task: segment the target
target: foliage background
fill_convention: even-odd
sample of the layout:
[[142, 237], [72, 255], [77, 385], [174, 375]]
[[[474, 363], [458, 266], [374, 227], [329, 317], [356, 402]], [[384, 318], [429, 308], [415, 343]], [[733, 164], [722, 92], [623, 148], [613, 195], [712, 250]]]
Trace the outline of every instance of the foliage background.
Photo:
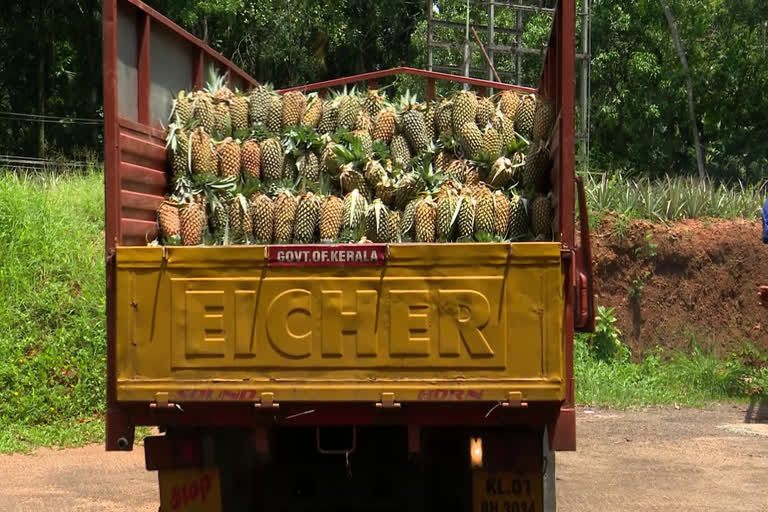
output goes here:
[[[261, 81], [269, 81], [280, 87], [405, 64], [423, 66], [427, 1], [409, 0], [148, 0], [149, 4], [213, 46]], [[591, 163], [594, 170], [627, 172], [640, 175], [689, 174], [695, 169], [695, 158], [687, 120], [685, 80], [659, 0], [592, 0]], [[764, 175], [768, 162], [768, 67], [766, 32], [768, 17], [763, 0], [677, 0], [671, 3], [691, 67], [699, 126], [709, 175], [718, 178], [754, 181]], [[101, 118], [101, 2], [97, 0], [5, 0], [0, 33], [0, 111], [82, 118]], [[38, 123], [0, 115], [0, 153], [25, 156], [63, 154], [73, 159], [85, 151], [102, 151], [100, 127], [63, 122], [47, 123], [42, 134]], [[548, 17], [527, 14], [523, 38], [527, 46], [537, 48], [548, 38]], [[463, 0], [436, 0], [441, 12], [460, 20], [465, 15]], [[535, 57], [524, 62], [524, 83], [535, 85], [540, 65]], [[497, 24], [511, 26], [513, 22], [500, 13]], [[474, 7], [473, 19], [483, 19], [482, 7]], [[512, 62], [498, 62], [501, 71], [511, 71]]]

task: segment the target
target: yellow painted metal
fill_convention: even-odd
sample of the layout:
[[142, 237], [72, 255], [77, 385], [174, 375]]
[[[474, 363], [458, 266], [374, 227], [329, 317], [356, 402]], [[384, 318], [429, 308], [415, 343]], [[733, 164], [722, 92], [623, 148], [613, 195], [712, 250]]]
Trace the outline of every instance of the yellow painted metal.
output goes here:
[[215, 467], [206, 469], [180, 470], [160, 470], [158, 474], [160, 493], [160, 512], [221, 512], [222, 506], [219, 471]]
[[543, 510], [543, 478], [541, 473], [491, 472], [483, 470], [474, 470], [473, 475], [473, 512], [539, 512]]
[[392, 245], [384, 267], [268, 267], [264, 246], [224, 247], [121, 247], [117, 249], [117, 394], [120, 401], [153, 401], [157, 393], [167, 393], [170, 402], [214, 400], [219, 401], [305, 401], [380, 402], [386, 392], [397, 402], [462, 400], [501, 401], [517, 395], [524, 401], [560, 401], [565, 396], [563, 270], [559, 243], [516, 243], [512, 244], [474, 244]]

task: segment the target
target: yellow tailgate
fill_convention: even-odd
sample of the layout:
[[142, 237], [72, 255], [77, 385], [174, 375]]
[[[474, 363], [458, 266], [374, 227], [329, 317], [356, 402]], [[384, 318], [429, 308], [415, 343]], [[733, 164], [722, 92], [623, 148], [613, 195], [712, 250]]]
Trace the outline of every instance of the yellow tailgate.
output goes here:
[[495, 401], [516, 397], [525, 401], [563, 400], [565, 391], [563, 339], [563, 270], [559, 243], [521, 243], [517, 244], [466, 244], [398, 245], [389, 247], [383, 266], [270, 266], [263, 246], [227, 247], [121, 247], [117, 249], [117, 394], [120, 401], [154, 401], [157, 394], [172, 401], [323, 401], [382, 402], [470, 400]]

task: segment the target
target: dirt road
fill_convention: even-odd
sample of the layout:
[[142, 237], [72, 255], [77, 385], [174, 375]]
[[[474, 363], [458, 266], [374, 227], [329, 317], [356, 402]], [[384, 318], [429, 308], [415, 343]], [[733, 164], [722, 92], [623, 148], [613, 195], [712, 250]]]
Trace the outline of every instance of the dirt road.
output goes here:
[[[728, 405], [706, 410], [668, 408], [629, 412], [579, 409], [578, 432], [579, 452], [558, 454], [558, 510], [565, 512], [586, 511], [692, 511], [697, 510], [764, 511], [768, 503], [768, 423], [745, 423], [746, 407]], [[0, 511], [28, 511], [43, 512], [84, 511], [157, 512], [156, 474], [144, 471], [141, 448], [129, 453], [105, 453], [100, 445], [76, 449], [39, 451], [36, 456], [0, 456]]]

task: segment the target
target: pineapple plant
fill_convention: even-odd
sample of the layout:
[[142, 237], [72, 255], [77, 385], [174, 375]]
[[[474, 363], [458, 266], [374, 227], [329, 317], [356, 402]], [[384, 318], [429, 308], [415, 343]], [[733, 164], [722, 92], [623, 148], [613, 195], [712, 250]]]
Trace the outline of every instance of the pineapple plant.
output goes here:
[[549, 196], [539, 195], [532, 201], [531, 212], [531, 230], [535, 238], [547, 238], [551, 236], [552, 220], [552, 211], [551, 200]]
[[531, 140], [536, 104], [536, 99], [535, 95], [525, 95], [521, 100], [518, 106], [515, 116], [515, 129], [521, 136], [527, 140]]
[[266, 139], [260, 144], [261, 160], [261, 172], [264, 180], [273, 182], [281, 179], [283, 166], [284, 155], [282, 146], [279, 140], [275, 139]]
[[271, 242], [274, 228], [274, 221], [275, 205], [272, 199], [266, 194], [260, 194], [251, 201], [251, 219], [253, 230], [253, 239], [256, 244], [267, 244]]
[[554, 109], [551, 101], [541, 96], [537, 96], [535, 102], [535, 110], [533, 119], [532, 140], [534, 142], [546, 143], [549, 139], [553, 126], [555, 120]]
[[307, 98], [302, 92], [293, 90], [288, 92], [283, 95], [282, 108], [282, 116], [281, 120], [283, 129], [296, 126], [300, 124], [305, 109], [307, 104]]
[[189, 197], [186, 204], [181, 207], [180, 214], [181, 242], [187, 246], [201, 245], [206, 223], [206, 219], [205, 208], [202, 201]]
[[270, 131], [276, 134], [280, 133], [282, 128], [283, 112], [283, 102], [282, 97], [278, 94], [271, 95], [269, 106], [267, 110], [266, 125], [269, 130]]
[[391, 234], [389, 230], [389, 224], [390, 210], [384, 205], [380, 199], [376, 199], [368, 206], [366, 218], [366, 238], [375, 243], [387, 243]]
[[315, 93], [310, 93], [307, 98], [307, 108], [302, 117], [302, 123], [308, 126], [312, 126], [313, 128], [317, 128], [321, 120], [323, 113], [323, 100]]
[[320, 243], [332, 243], [336, 241], [340, 235], [341, 230], [344, 219], [344, 203], [339, 197], [332, 195], [328, 195], [323, 200], [321, 204], [321, 209], [319, 227]]
[[215, 145], [218, 163], [218, 175], [225, 178], [239, 177], [241, 172], [241, 149], [239, 143], [229, 137]]
[[452, 98], [452, 125], [455, 133], [460, 133], [462, 128], [469, 122], [474, 123], [476, 118], [478, 103], [476, 95], [470, 91], [460, 91]]
[[506, 90], [501, 93], [500, 98], [500, 108], [506, 118], [514, 120], [521, 100], [518, 92], [511, 90]]
[[431, 195], [427, 195], [419, 201], [416, 207], [414, 221], [415, 241], [422, 243], [434, 243], [436, 234], [436, 205]]
[[290, 243], [293, 237], [293, 230], [298, 204], [296, 198], [290, 190], [282, 189], [277, 194], [274, 201], [274, 239], [275, 243], [282, 244]]
[[394, 110], [390, 108], [383, 108], [376, 116], [374, 126], [372, 133], [372, 138], [374, 141], [379, 140], [387, 144], [391, 143], [394, 133], [396, 115]]
[[495, 106], [492, 101], [488, 98], [483, 98], [478, 101], [478, 103], [475, 120], [479, 127], [484, 128], [491, 120], [495, 112]]
[[320, 198], [310, 191], [300, 196], [296, 211], [293, 234], [293, 243], [308, 244], [314, 242], [315, 232], [317, 231], [320, 219], [320, 209], [321, 205]]
[[510, 198], [510, 209], [507, 233], [508, 238], [513, 241], [520, 240], [526, 237], [530, 227], [529, 208], [527, 200], [513, 192]]
[[254, 179], [260, 179], [261, 175], [261, 149], [259, 143], [255, 140], [251, 139], [243, 142], [240, 155], [241, 165], [241, 172], [242, 176]]
[[179, 209], [179, 205], [177, 201], [170, 199], [165, 199], [157, 209], [157, 219], [161, 234], [166, 239], [166, 243], [171, 240], [180, 241], [181, 231], [181, 223]]
[[266, 124], [268, 111], [272, 97], [272, 91], [270, 85], [260, 85], [251, 91], [248, 102], [249, 108], [248, 112], [249, 124], [252, 126], [259, 124]]
[[249, 125], [249, 106], [247, 97], [239, 93], [235, 93], [229, 102], [229, 111], [231, 119], [231, 124], [232, 130], [236, 133], [240, 131], [247, 130]]
[[547, 148], [543, 146], [535, 144], [530, 144], [525, 159], [525, 163], [523, 169], [523, 186], [541, 192], [546, 191], [549, 187], [551, 162], [549, 152]]
[[494, 214], [494, 231], [493, 233], [496, 237], [504, 239], [507, 234], [509, 223], [511, 204], [505, 193], [500, 190], [496, 190], [493, 194]]

